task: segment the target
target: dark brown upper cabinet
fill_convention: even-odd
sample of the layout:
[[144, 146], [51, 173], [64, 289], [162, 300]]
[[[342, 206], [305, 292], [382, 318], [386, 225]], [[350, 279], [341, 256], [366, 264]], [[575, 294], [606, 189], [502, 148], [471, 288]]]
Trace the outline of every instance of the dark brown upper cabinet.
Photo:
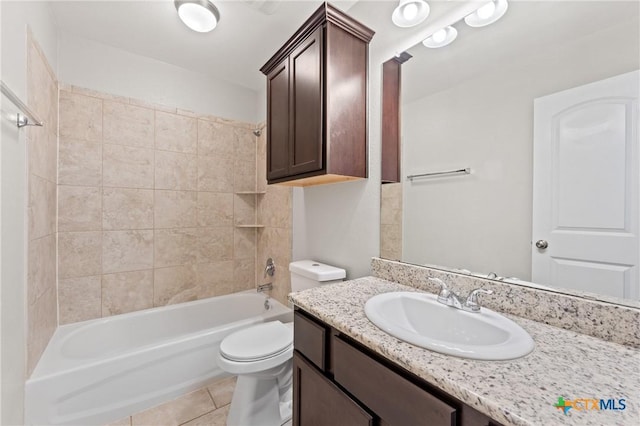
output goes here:
[[368, 45], [374, 32], [325, 2], [260, 70], [267, 76], [267, 179], [269, 184], [279, 183], [294, 186], [305, 186], [367, 178], [367, 79]]
[[403, 63], [409, 60], [412, 56], [406, 52], [402, 52], [401, 54], [383, 63], [382, 74], [382, 124], [381, 135], [382, 139], [381, 156], [381, 184], [401, 182], [401, 124], [400, 120], [401, 108], [401, 67]]

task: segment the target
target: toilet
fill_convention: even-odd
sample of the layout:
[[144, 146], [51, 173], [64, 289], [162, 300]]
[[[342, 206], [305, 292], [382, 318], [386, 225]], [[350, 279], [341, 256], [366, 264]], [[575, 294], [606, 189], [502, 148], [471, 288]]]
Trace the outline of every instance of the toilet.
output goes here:
[[[217, 362], [221, 369], [238, 377], [227, 419], [227, 426], [279, 426], [290, 420], [292, 413], [292, 395], [293, 323], [283, 323], [279, 321], [272, 321], [264, 323], [257, 324], [228, 335], [221, 343]], [[293, 261], [289, 266], [292, 292], [299, 291], [318, 286], [343, 281], [346, 275], [345, 270], [310, 260]]]

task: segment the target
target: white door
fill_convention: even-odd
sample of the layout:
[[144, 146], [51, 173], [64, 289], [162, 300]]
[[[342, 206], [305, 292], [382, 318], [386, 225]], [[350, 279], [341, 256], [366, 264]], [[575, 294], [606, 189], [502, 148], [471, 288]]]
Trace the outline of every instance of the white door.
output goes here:
[[640, 71], [635, 71], [536, 99], [534, 103], [534, 150], [532, 264], [532, 282], [625, 298], [640, 299], [639, 263], [640, 255], [638, 232], [640, 217], [638, 201], [640, 194], [640, 170], [638, 128], [638, 100]]

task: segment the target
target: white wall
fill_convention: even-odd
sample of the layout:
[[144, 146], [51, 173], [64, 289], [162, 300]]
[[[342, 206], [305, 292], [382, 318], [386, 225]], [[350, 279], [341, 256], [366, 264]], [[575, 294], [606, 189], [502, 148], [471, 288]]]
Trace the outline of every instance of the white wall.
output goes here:
[[[25, 130], [18, 130], [8, 119], [2, 118], [0, 145], [0, 203], [1, 207], [0, 226], [1, 244], [0, 271], [0, 376], [1, 380], [0, 397], [0, 423], [8, 425], [23, 424], [24, 406], [26, 302], [25, 298], [26, 288], [26, 176], [27, 172]], [[1, 33], [1, 78], [20, 98], [26, 101], [26, 67], [27, 25], [31, 28], [34, 38], [39, 41], [48, 60], [55, 70], [57, 66], [57, 33], [50, 7], [46, 2], [2, 1], [0, 5]], [[15, 111], [14, 107], [2, 97], [2, 111]]]
[[403, 167], [407, 174], [471, 167], [474, 172], [469, 176], [424, 180], [404, 184], [404, 207], [403, 260], [411, 263], [439, 265], [530, 280], [531, 273], [533, 132], [533, 99], [562, 90], [637, 69], [639, 64], [638, 20], [633, 20], [577, 40], [568, 40], [536, 53], [523, 52], [529, 61], [514, 67], [497, 67], [491, 72], [403, 106]]
[[61, 32], [60, 37], [58, 78], [61, 83], [69, 84], [117, 95], [139, 99], [154, 103], [173, 106], [180, 108], [221, 117], [254, 123], [264, 119], [264, 115], [258, 115], [259, 95], [256, 91], [228, 82], [216, 79], [154, 59], [138, 55], [113, 47], [67, 33]]

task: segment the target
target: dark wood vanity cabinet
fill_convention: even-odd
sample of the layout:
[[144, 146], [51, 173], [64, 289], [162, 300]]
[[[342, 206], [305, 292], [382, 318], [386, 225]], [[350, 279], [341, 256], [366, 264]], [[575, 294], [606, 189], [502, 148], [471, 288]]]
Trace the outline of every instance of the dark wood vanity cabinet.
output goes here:
[[373, 35], [372, 31], [325, 2], [260, 70], [267, 76], [267, 179], [269, 184], [284, 183], [294, 186], [303, 186], [363, 178], [367, 178], [367, 151], [366, 110], [368, 44]]
[[371, 425], [392, 426], [499, 426], [496, 422], [410, 373], [384, 359], [341, 333], [303, 311], [297, 309], [294, 316], [294, 393], [293, 426]]

